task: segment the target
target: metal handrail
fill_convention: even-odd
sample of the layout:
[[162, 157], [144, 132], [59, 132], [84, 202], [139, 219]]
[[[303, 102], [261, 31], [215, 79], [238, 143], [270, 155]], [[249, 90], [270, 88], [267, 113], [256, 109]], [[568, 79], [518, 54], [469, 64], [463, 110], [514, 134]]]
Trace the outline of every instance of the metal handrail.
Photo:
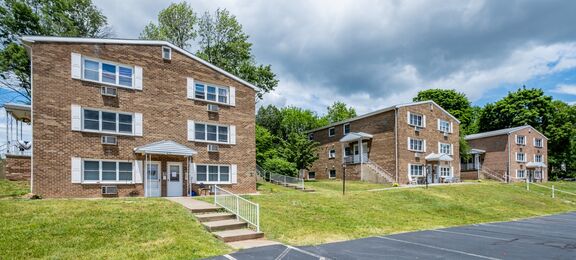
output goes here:
[[237, 219], [241, 219], [245, 221], [249, 224], [255, 227], [257, 232], [261, 231], [260, 230], [259, 219], [259, 204], [252, 202], [233, 193], [223, 189], [215, 185], [214, 200], [214, 204], [219, 206], [232, 213], [236, 215]]
[[[288, 176], [276, 173], [266, 171], [262, 167], [258, 166], [257, 167], [257, 171], [259, 172], [260, 176], [264, 176], [264, 179], [266, 179], [270, 182], [274, 182], [283, 185], [288, 186], [292, 186], [300, 189], [304, 189], [305, 187], [303, 178], [295, 177]], [[265, 177], [267, 176], [268, 178]]]
[[488, 167], [482, 166], [480, 170], [481, 171], [486, 174], [493, 178], [494, 178], [502, 182], [505, 182], [505, 178], [499, 176], [499, 174], [497, 174], [497, 172], [489, 168]]
[[391, 174], [380, 166], [371, 160], [367, 160], [367, 165], [371, 168], [375, 170], [380, 174], [386, 178], [391, 183], [395, 181], [394, 179], [394, 175]]

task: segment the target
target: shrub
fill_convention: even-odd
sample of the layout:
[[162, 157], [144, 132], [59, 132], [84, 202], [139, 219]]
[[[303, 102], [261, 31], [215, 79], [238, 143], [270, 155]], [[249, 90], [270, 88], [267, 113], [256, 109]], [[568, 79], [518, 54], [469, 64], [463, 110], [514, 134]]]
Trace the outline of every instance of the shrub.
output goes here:
[[266, 170], [270, 172], [289, 176], [297, 176], [298, 171], [296, 165], [281, 158], [271, 158], [273, 159], [268, 159], [264, 162], [263, 167]]
[[391, 186], [395, 187], [399, 187], [399, 184], [397, 183], [393, 183], [393, 185]]

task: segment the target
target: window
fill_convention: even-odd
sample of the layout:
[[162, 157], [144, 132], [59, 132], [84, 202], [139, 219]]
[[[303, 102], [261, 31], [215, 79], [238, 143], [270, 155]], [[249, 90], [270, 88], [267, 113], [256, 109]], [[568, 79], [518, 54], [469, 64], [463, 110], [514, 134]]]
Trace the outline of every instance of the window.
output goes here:
[[133, 134], [133, 115], [124, 113], [102, 111], [87, 109], [83, 109], [83, 130], [99, 131], [104, 132], [112, 133], [129, 134]]
[[409, 124], [414, 126], [423, 127], [423, 115], [416, 114], [410, 113], [409, 114]]
[[543, 140], [540, 138], [535, 138], [534, 141], [534, 146], [540, 148], [544, 147], [543, 146]]
[[163, 46], [162, 49], [162, 55], [163, 59], [167, 60], [171, 60], [171, 48], [169, 47]]
[[450, 144], [443, 143], [439, 143], [439, 153], [444, 154], [452, 155], [452, 145]]
[[419, 165], [411, 164], [410, 167], [410, 176], [423, 176], [424, 174], [424, 167], [423, 165]]
[[83, 182], [92, 182], [96, 183], [103, 182], [114, 182], [123, 183], [132, 182], [132, 162], [111, 161], [89, 160], [84, 160], [83, 164]]
[[309, 141], [310, 140], [314, 140], [314, 133], [309, 133], [308, 136]]
[[517, 135], [516, 138], [516, 144], [526, 145], [525, 144], [525, 136]]
[[516, 161], [521, 162], [525, 162], [525, 154], [523, 153], [516, 153]]
[[336, 151], [335, 149], [331, 149], [330, 151], [329, 149], [329, 153], [328, 155], [329, 159], [332, 159], [336, 157]]
[[133, 67], [121, 65], [103, 61], [99, 61], [85, 58], [83, 62], [83, 79], [88, 80], [109, 84], [126, 87], [133, 88]]
[[203, 83], [195, 83], [195, 98], [198, 99], [215, 102], [224, 104], [228, 104], [229, 94], [229, 89], [226, 87], [221, 87], [207, 84]]
[[315, 172], [308, 172], [308, 179], [314, 180], [315, 178]]
[[344, 123], [343, 130], [344, 135], [348, 134], [349, 132], [350, 134], [350, 123], [346, 123], [345, 125]]
[[542, 170], [538, 170], [540, 169], [534, 171], [534, 178], [537, 179], [542, 179]]
[[336, 170], [329, 170], [329, 178], [332, 179], [336, 178]]
[[349, 147], [345, 147], [344, 153], [345, 151], [345, 156], [350, 156], [352, 155], [351, 148]]
[[450, 177], [451, 175], [451, 168], [449, 167], [440, 167], [440, 176], [443, 177]]
[[446, 133], [450, 133], [451, 132], [450, 129], [450, 122], [443, 120], [439, 120], [439, 131]]
[[420, 139], [417, 139], [409, 138], [409, 150], [413, 151], [417, 151], [421, 152], [424, 151], [424, 144], [423, 146], [424, 141]]
[[525, 178], [525, 170], [516, 170], [516, 178]]
[[209, 141], [223, 143], [229, 143], [229, 131], [228, 126], [224, 126], [214, 125], [199, 123], [195, 123], [195, 139], [201, 141]]
[[330, 127], [328, 130], [328, 134], [330, 138], [331, 137], [335, 135], [335, 129], [334, 127]]
[[226, 165], [196, 165], [197, 183], [230, 183], [231, 180], [230, 175], [230, 166]]
[[534, 158], [534, 161], [537, 162], [543, 162], [543, 155], [541, 154], [536, 154]]

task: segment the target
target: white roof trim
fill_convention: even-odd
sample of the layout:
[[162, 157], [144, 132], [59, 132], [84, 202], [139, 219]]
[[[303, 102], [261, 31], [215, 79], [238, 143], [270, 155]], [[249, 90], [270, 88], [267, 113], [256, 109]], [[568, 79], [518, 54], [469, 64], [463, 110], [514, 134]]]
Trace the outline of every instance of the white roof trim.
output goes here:
[[549, 139], [543, 134], [530, 125], [523, 125], [525, 126], [521, 126], [515, 127], [502, 129], [485, 132], [474, 134], [469, 135], [465, 136], [465, 140], [471, 140], [489, 137], [497, 136], [501, 135], [510, 134], [514, 132], [528, 128], [530, 128], [547, 140]]
[[428, 161], [453, 161], [453, 158], [450, 156], [446, 154], [442, 153], [443, 154], [432, 153], [428, 155], [424, 158]]
[[385, 112], [393, 110], [398, 108], [403, 107], [432, 103], [442, 111], [448, 115], [453, 119], [459, 123], [461, 122], [455, 117], [449, 113], [432, 100], [426, 100], [428, 101], [423, 101], [408, 103], [400, 104], [388, 107], [381, 109], [362, 115], [356, 117], [341, 121], [333, 123], [327, 126], [322, 127], [310, 130], [305, 133], [309, 133], [314, 132], [324, 129], [336, 126], [342, 124], [347, 123], [368, 117]]
[[529, 162], [526, 164], [526, 168], [545, 168], [547, 167], [546, 164], [545, 164], [541, 162]]
[[147, 154], [172, 155], [187, 156], [192, 156], [198, 154], [195, 150], [183, 145], [170, 140], [163, 140], [138, 147], [134, 148], [134, 153]]
[[88, 38], [70, 37], [37, 36], [22, 36], [22, 41], [31, 43], [38, 42], [55, 42], [78, 43], [107, 44], [118, 44], [141, 45], [151, 45], [168, 46], [175, 50], [229, 77], [257, 91], [260, 89], [258, 87], [226, 71], [214, 65], [167, 41], [149, 40], [121, 39]]
[[354, 133], [349, 133], [339, 140], [339, 142], [344, 143], [361, 140], [368, 139], [372, 139], [373, 137], [373, 135], [362, 132], [352, 132]]

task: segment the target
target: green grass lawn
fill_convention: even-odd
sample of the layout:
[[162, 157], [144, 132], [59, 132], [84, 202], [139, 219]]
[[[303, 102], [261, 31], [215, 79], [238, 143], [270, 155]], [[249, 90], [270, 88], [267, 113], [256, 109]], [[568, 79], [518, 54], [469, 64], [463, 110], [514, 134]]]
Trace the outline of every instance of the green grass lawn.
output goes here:
[[[342, 180], [319, 180], [317, 181], [306, 181], [304, 186], [308, 189], [313, 189], [320, 192], [333, 192], [342, 193], [342, 188], [343, 184]], [[392, 184], [376, 184], [367, 182], [359, 181], [346, 181], [346, 191], [354, 192], [357, 191], [363, 191], [375, 189], [379, 189], [392, 187]]]
[[38, 258], [63, 259], [120, 259], [133, 258], [188, 259], [201, 258], [229, 253], [231, 249], [208, 233], [191, 215], [187, 210], [175, 203], [161, 199], [131, 198], [133, 199], [107, 199], [33, 200], [7, 199], [0, 200], [0, 259], [34, 259]]
[[[576, 197], [553, 199], [548, 196], [534, 192], [527, 192], [522, 186], [493, 183], [484, 183], [463, 185], [437, 186], [426, 189], [422, 188], [400, 189], [372, 192], [351, 192], [344, 196], [339, 193], [323, 187], [337, 187], [337, 184], [319, 182], [311, 185], [317, 185], [319, 192], [313, 193], [305, 193], [266, 183], [260, 185], [261, 190], [275, 190], [273, 195], [247, 196], [252, 200], [260, 204], [261, 220], [261, 228], [269, 238], [296, 245], [307, 245], [401, 232], [486, 222], [511, 220], [520, 218], [571, 211], [576, 210]], [[355, 185], [361, 186], [362, 182]]]
[[30, 190], [29, 181], [16, 181], [0, 180], [0, 198], [6, 197], [10, 197], [19, 196], [29, 193]]

